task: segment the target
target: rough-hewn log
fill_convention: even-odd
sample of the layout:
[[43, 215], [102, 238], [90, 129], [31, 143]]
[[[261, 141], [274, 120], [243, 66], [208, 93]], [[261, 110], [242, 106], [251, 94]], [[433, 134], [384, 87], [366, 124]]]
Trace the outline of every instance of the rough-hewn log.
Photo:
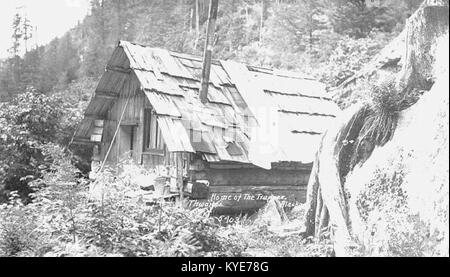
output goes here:
[[112, 71], [125, 74], [129, 74], [131, 71], [131, 69], [129, 68], [124, 68], [116, 66], [107, 66], [106, 69], [108, 71]]
[[288, 186], [290, 185], [282, 186], [259, 186], [251, 185], [247, 186], [231, 185], [228, 185], [224, 186], [210, 186], [210, 192], [213, 193], [217, 192], [226, 193], [237, 193], [256, 192], [260, 192], [281, 191], [285, 191], [295, 193], [301, 192], [306, 190], [306, 186]]
[[82, 137], [74, 137], [72, 143], [74, 144], [78, 144], [93, 145], [98, 144], [101, 142], [91, 141], [90, 139]]
[[99, 97], [100, 98], [114, 100], [119, 98], [119, 95], [113, 92], [96, 91], [95, 93], [95, 97]]
[[191, 174], [193, 180], [210, 180], [211, 186], [230, 185], [260, 185], [271, 186], [294, 185], [304, 186], [308, 183], [309, 173], [308, 171], [298, 170], [293, 170], [275, 169], [267, 170], [260, 168], [234, 168], [224, 169], [209, 168], [199, 171], [192, 171]]

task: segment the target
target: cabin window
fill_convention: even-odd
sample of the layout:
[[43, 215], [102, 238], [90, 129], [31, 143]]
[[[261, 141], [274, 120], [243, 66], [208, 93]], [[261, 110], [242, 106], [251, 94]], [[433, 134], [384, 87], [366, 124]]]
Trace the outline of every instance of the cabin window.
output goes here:
[[151, 152], [155, 150], [161, 153], [164, 149], [164, 143], [162, 139], [161, 131], [158, 125], [157, 121], [156, 116], [152, 111], [152, 109], [145, 109], [144, 112], [144, 152]]

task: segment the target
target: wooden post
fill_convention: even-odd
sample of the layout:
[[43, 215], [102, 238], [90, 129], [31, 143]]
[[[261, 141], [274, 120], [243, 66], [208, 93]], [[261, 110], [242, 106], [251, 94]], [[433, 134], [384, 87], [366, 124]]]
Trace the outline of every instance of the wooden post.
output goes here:
[[121, 135], [121, 126], [119, 121], [117, 128], [118, 132], [117, 135], [117, 139], [116, 141], [117, 145], [116, 162], [116, 166], [117, 174], [119, 174], [119, 170], [120, 154]]
[[203, 104], [207, 102], [207, 98], [209, 81], [210, 74], [212, 53], [213, 47], [214, 42], [213, 41], [215, 28], [215, 24], [217, 16], [218, 4], [218, 0], [210, 0], [209, 14], [208, 19], [207, 32], [204, 51], [201, 82], [200, 94], [200, 98]]

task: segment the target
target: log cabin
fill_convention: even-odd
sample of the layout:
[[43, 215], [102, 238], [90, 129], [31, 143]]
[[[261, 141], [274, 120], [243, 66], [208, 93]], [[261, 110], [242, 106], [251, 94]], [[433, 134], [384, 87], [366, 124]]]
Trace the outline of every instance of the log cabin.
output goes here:
[[307, 185], [313, 162], [313, 158], [323, 132], [333, 121], [339, 109], [326, 92], [324, 84], [298, 73], [247, 65], [232, 61], [212, 60], [206, 100], [200, 98], [199, 92], [202, 69], [202, 57], [120, 41], [112, 55], [84, 113], [84, 117], [74, 135], [72, 143], [90, 144], [94, 148], [92, 160], [93, 168], [116, 167], [124, 157], [149, 169], [166, 168], [168, 178], [175, 181], [178, 198], [204, 200], [221, 199], [220, 207], [229, 212], [240, 212], [259, 209], [264, 203], [267, 195], [278, 195], [290, 203], [301, 203], [305, 201]]

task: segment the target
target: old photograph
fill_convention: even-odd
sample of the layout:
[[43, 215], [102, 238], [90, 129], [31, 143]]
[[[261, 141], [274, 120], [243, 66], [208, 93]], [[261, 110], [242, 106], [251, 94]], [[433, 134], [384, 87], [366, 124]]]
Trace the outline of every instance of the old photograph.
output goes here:
[[449, 1], [441, 0], [2, 0], [0, 4], [0, 257], [178, 257], [243, 258], [229, 263], [199, 263], [191, 259], [168, 269], [177, 272], [271, 271], [271, 257], [449, 257]]

